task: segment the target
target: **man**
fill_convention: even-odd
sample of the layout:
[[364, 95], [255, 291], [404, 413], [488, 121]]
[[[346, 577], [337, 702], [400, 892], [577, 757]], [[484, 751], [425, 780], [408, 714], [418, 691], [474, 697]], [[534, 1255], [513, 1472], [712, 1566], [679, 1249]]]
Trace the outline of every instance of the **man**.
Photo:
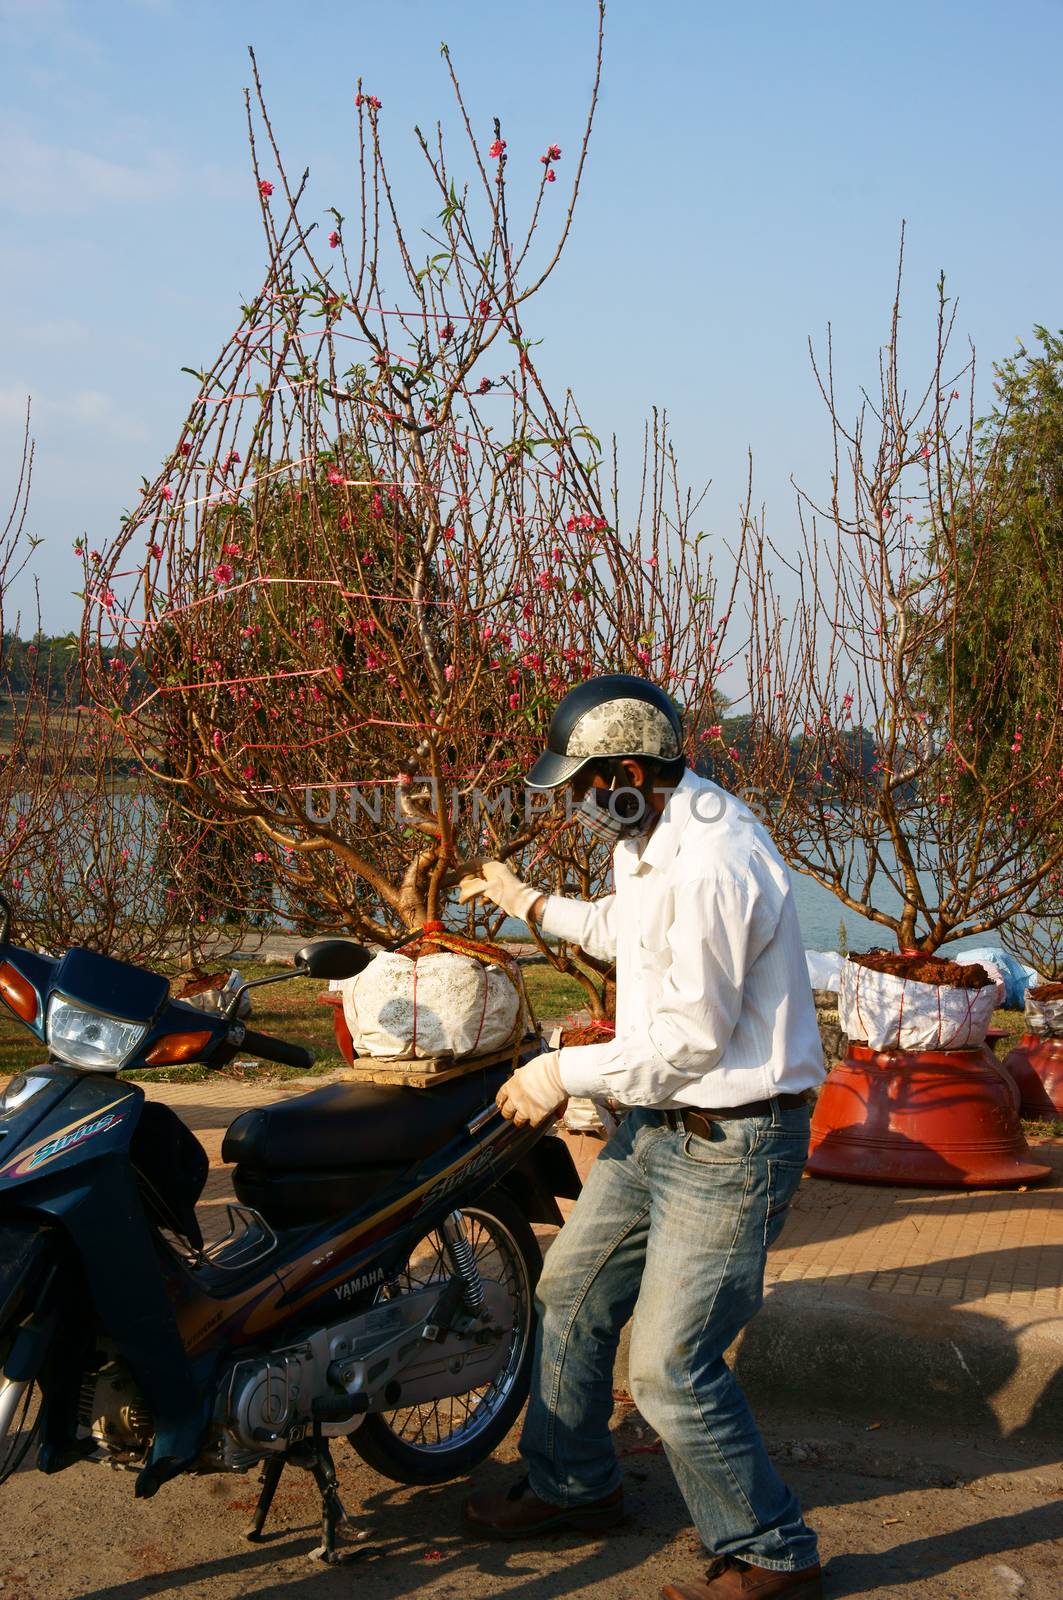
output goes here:
[[823, 1079], [823, 1059], [796, 912], [785, 867], [764, 828], [740, 801], [685, 769], [680, 714], [659, 687], [638, 677], [610, 675], [583, 683], [561, 700], [527, 784], [543, 791], [571, 785], [588, 827], [613, 841], [614, 894], [592, 903], [542, 895], [496, 861], [462, 882], [462, 900], [483, 895], [503, 910], [616, 963], [616, 1033], [614, 1041], [547, 1053], [516, 1071], [498, 1092], [502, 1114], [519, 1124], [544, 1121], [571, 1095], [614, 1099], [631, 1110], [598, 1158], [572, 1215], [548, 1254], [537, 1297], [540, 1320], [535, 1373], [521, 1444], [528, 1475], [506, 1493], [477, 1494], [466, 1504], [466, 1527], [482, 1536], [518, 1539], [568, 1528], [601, 1531], [622, 1519], [621, 1475], [609, 1432], [613, 1367], [620, 1331], [633, 1312], [629, 1387], [642, 1416], [659, 1433], [694, 1522], [715, 1562], [704, 1580], [664, 1588], [665, 1600], [809, 1600], [822, 1594], [816, 1542], [793, 1495], [778, 1476], [723, 1353], [761, 1304], [766, 1249], [780, 1230], [808, 1151], [809, 1113], [804, 1092]]

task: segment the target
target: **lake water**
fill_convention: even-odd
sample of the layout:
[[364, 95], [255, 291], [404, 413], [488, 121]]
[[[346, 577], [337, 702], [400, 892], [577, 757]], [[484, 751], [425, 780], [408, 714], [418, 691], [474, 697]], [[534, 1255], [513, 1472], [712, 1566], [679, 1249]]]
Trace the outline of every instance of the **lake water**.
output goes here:
[[[848, 910], [828, 891], [807, 876], [791, 871], [791, 877], [805, 949], [822, 950], [837, 950], [839, 943], [839, 923], [844, 920], [849, 950], [859, 950], [879, 946], [891, 948], [895, 942], [892, 931]], [[988, 945], [1000, 946], [1000, 937], [996, 933], [951, 941], [947, 947], [948, 952]]]
[[[844, 921], [849, 950], [862, 950], [876, 945], [893, 946], [894, 940], [891, 931], [845, 909], [833, 895], [810, 878], [791, 870], [791, 879], [805, 948], [815, 950], [837, 950], [839, 942], [839, 923]], [[975, 946], [1001, 946], [1000, 936], [994, 933], [958, 940], [949, 944], [948, 951], [968, 949]], [[890, 894], [888, 885], [880, 882], [876, 895], [883, 907], [899, 906], [899, 897]], [[510, 937], [527, 937], [526, 925], [506, 919], [501, 931]], [[117, 796], [117, 804], [123, 808], [142, 804], [141, 799], [124, 794]], [[274, 895], [274, 908], [283, 916], [284, 905], [282, 892], [279, 888]], [[928, 896], [932, 896], [932, 883], [924, 873]], [[143, 815], [137, 812], [135, 825], [143, 827]], [[883, 848], [882, 855], [885, 860], [889, 853]]]

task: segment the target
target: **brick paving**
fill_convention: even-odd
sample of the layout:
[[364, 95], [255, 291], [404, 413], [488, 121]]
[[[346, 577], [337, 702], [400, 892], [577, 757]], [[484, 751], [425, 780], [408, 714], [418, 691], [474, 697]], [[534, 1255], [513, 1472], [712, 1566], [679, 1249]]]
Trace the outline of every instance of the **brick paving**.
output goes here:
[[[276, 1086], [258, 1083], [244, 1084], [218, 1078], [203, 1083], [191, 1084], [172, 1084], [152, 1081], [141, 1085], [149, 1099], [166, 1102], [179, 1114], [203, 1145], [210, 1161], [210, 1172], [199, 1207], [201, 1226], [208, 1244], [226, 1232], [226, 1205], [234, 1199], [230, 1176], [232, 1169], [221, 1162], [221, 1148], [226, 1128], [243, 1111], [306, 1091], [306, 1085], [288, 1083]], [[321, 1078], [314, 1083], [329, 1081]]]
[[848, 1286], [884, 1296], [929, 1297], [978, 1311], [1053, 1318], [1063, 1309], [1063, 1149], [1041, 1146], [1040, 1157], [1053, 1165], [1053, 1180], [1026, 1191], [977, 1190], [958, 1192], [846, 1184], [806, 1177], [794, 1202], [784, 1232], [769, 1257], [769, 1276], [777, 1280], [818, 1279], [825, 1288]]
[[[847, 1184], [805, 1177], [784, 1230], [769, 1256], [768, 1279], [818, 1281], [824, 1289], [854, 1287], [882, 1296], [919, 1297], [1026, 1321], [1055, 1320], [1063, 1309], [1063, 1141], [1039, 1148], [1039, 1157], [1053, 1165], [1054, 1179], [1027, 1191], [940, 1191]], [[307, 1085], [240, 1084], [219, 1079], [196, 1085], [149, 1084], [145, 1092], [172, 1105], [204, 1143], [212, 1163], [203, 1202], [205, 1234], [213, 1237], [224, 1224], [224, 1205], [231, 1197], [229, 1170], [221, 1164], [220, 1153], [225, 1127], [240, 1111], [305, 1091]], [[581, 1166], [596, 1147], [594, 1140], [573, 1140]]]

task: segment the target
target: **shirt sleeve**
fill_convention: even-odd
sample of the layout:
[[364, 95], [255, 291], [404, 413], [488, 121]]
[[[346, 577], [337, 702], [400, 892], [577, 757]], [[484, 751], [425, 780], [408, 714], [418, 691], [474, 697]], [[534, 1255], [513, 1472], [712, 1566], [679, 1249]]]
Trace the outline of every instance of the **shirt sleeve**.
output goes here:
[[560, 1077], [570, 1096], [611, 1097], [628, 1106], [667, 1106], [689, 1081], [703, 1078], [719, 1064], [741, 1013], [745, 975], [774, 933], [781, 911], [779, 896], [752, 871], [740, 879], [728, 873], [714, 873], [680, 885], [676, 895], [676, 913], [663, 952], [640, 951], [643, 966], [663, 968], [657, 1005], [635, 1028], [603, 1044], [562, 1048], [559, 1054]]
[[547, 896], [540, 925], [546, 933], [582, 947], [592, 956], [607, 959], [615, 958], [617, 944], [615, 922], [615, 894], [592, 901], [581, 900], [555, 895]]

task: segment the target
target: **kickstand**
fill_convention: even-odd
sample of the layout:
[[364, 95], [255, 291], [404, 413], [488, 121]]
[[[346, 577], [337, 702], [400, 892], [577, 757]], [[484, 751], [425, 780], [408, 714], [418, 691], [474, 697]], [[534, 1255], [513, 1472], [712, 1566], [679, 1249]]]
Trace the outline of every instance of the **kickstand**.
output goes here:
[[331, 1564], [345, 1563], [367, 1552], [368, 1546], [360, 1542], [366, 1538], [365, 1532], [356, 1535], [357, 1547], [337, 1548], [336, 1536], [338, 1527], [348, 1520], [338, 1492], [338, 1481], [328, 1442], [322, 1435], [320, 1421], [315, 1421], [312, 1440], [298, 1442], [285, 1453], [270, 1455], [263, 1468], [260, 1493], [252, 1523], [245, 1537], [252, 1542], [259, 1542], [284, 1468], [288, 1464], [310, 1472], [316, 1483], [322, 1500], [322, 1543], [311, 1554], [311, 1558]]
[[260, 1493], [252, 1524], [245, 1536], [249, 1542], [260, 1542], [263, 1536], [263, 1531], [286, 1461], [284, 1453], [269, 1456], [263, 1468]]
[[[322, 1435], [320, 1421], [315, 1419], [312, 1440], [296, 1446], [291, 1453], [291, 1461], [311, 1472], [321, 1495], [322, 1505], [322, 1544], [311, 1552], [311, 1559], [317, 1559], [329, 1564], [343, 1564], [366, 1553], [368, 1546], [360, 1543], [357, 1547], [337, 1548], [336, 1535], [338, 1526], [348, 1520], [338, 1492], [338, 1481], [328, 1442]], [[363, 1541], [366, 1536], [364, 1532], [356, 1536]]]

